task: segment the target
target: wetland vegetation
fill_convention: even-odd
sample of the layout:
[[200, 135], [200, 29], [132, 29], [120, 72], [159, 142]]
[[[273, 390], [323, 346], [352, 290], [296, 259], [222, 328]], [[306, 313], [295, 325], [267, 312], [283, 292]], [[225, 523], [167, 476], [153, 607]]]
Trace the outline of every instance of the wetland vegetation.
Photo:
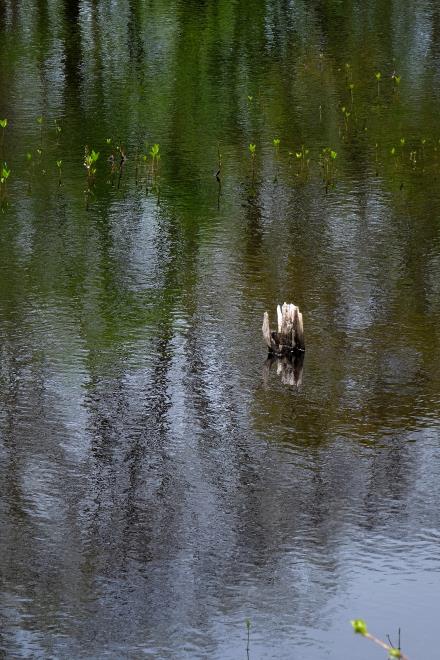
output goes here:
[[[321, 179], [326, 192], [337, 185], [338, 176], [343, 180], [354, 158], [362, 159], [366, 171], [377, 176], [377, 185], [402, 190], [405, 184], [417, 185], [420, 177], [438, 178], [440, 173], [440, 128], [436, 125], [428, 129], [421, 121], [418, 127], [413, 117], [405, 116], [405, 108], [410, 104], [400, 93], [401, 76], [396, 71], [394, 58], [385, 79], [380, 71], [355, 69], [348, 61], [341, 67], [321, 51], [307, 56], [302, 74], [303, 94], [308, 95], [319, 82], [320, 93], [314, 89], [317, 126], [312, 134], [305, 121], [298, 123], [293, 131], [283, 126], [286, 147], [282, 148], [280, 137], [269, 139], [263, 127], [269, 123], [282, 99], [274, 96], [263, 102], [261, 88], [257, 97], [247, 95], [249, 103], [244, 106], [244, 121], [251, 126], [255, 122], [259, 128], [248, 145], [251, 165], [249, 173], [242, 168], [245, 146], [240, 154], [239, 144], [232, 144], [220, 126], [210, 145], [203, 136], [196, 138], [206, 156], [206, 171], [199, 170], [198, 176], [206, 181], [214, 174], [232, 178], [232, 185], [243, 186], [250, 176], [252, 192], [257, 180], [277, 184], [279, 175], [284, 186], [305, 185], [312, 179]], [[50, 117], [51, 129], [43, 130], [48, 123], [43, 114], [35, 118], [39, 130], [31, 145], [25, 145], [26, 155], [11, 149], [17, 179], [15, 188], [19, 196], [25, 186], [31, 194], [33, 181], [38, 178], [40, 187], [47, 183], [47, 193], [51, 194], [50, 182], [56, 179], [61, 186], [61, 163], [69, 161], [72, 186], [78, 183], [78, 173], [74, 167], [79, 145], [69, 146], [69, 154], [60, 138], [63, 118]], [[122, 174], [125, 170], [124, 190], [141, 185], [146, 193], [159, 187], [160, 145], [154, 142], [149, 148], [148, 139], [135, 143], [126, 128], [125, 134], [103, 139], [101, 133], [99, 149], [106, 157], [107, 166], [101, 168], [100, 194], [105, 196], [105, 185], [121, 190]], [[99, 153], [86, 145], [83, 149], [87, 178], [85, 190], [86, 209], [89, 209], [90, 196], [95, 183]], [[1, 151], [3, 164], [2, 177], [2, 211], [11, 200], [7, 195], [5, 183], [10, 173], [5, 158], [5, 136], [8, 118], [0, 120], [2, 130]], [[36, 153], [39, 167], [22, 171], [24, 157], [30, 162]], [[222, 168], [220, 149], [229, 154], [228, 169]], [[168, 163], [165, 169], [168, 186], [172, 186], [172, 164]], [[139, 135], [146, 134], [145, 120], [133, 128]], [[13, 124], [8, 130], [8, 142], [15, 143]], [[344, 159], [341, 168], [337, 167], [338, 150]], [[331, 135], [334, 144], [328, 147], [325, 142]], [[173, 158], [173, 147], [171, 143], [169, 158]], [[377, 95], [373, 84], [377, 82]], [[303, 143], [307, 136], [308, 146]], [[160, 115], [156, 119], [160, 126]]]

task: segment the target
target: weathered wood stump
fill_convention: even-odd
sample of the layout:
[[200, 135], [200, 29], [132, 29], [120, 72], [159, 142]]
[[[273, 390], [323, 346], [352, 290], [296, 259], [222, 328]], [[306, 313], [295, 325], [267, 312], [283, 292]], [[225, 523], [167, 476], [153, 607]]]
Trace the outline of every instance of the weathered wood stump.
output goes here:
[[303, 321], [302, 314], [296, 305], [284, 303], [282, 307], [278, 304], [277, 309], [278, 331], [271, 331], [268, 312], [264, 313], [262, 330], [264, 339], [268, 347], [270, 354], [281, 357], [282, 356], [290, 357], [299, 352], [304, 352], [305, 348], [304, 338]]

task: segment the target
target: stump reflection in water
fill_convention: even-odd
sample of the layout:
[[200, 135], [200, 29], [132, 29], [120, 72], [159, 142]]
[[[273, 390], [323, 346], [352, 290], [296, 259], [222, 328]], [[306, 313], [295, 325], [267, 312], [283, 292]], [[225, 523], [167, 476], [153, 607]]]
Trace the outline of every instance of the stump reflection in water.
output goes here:
[[268, 383], [271, 369], [274, 364], [276, 364], [277, 374], [281, 376], [281, 382], [286, 385], [294, 386], [298, 388], [302, 385], [303, 377], [304, 353], [298, 353], [291, 357], [286, 356], [280, 357], [270, 355], [266, 360], [263, 367], [263, 381], [266, 386]]

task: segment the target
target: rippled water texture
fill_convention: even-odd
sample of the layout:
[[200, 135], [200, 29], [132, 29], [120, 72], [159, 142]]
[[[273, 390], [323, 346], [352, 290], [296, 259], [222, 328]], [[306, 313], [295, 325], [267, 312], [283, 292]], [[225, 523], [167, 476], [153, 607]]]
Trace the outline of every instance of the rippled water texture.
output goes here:
[[[440, 360], [440, 117], [439, 113], [440, 9], [436, 1], [212, 0], [0, 0], [0, 117], [9, 121], [0, 138], [1, 160], [11, 172], [0, 194], [0, 656], [10, 658], [188, 658], [247, 659], [245, 619], [251, 620], [249, 657], [306, 660], [381, 657], [381, 651], [352, 633], [349, 619], [363, 616], [374, 633], [395, 639], [401, 626], [403, 647], [412, 660], [431, 657], [438, 643], [440, 453], [439, 448]], [[261, 334], [262, 313], [285, 301], [298, 303], [304, 315], [307, 348], [299, 386], [286, 384], [290, 374], [269, 363]], [[90, 180], [83, 165], [85, 145], [101, 154]], [[149, 150], [159, 143], [161, 159], [153, 172]], [[257, 145], [253, 164], [248, 144]], [[121, 150], [128, 159], [119, 167]]]

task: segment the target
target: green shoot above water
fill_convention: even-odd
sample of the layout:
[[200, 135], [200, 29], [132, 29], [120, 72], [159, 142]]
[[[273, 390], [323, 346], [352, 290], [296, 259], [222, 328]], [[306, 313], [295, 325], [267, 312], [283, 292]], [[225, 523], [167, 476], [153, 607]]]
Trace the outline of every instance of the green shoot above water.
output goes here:
[[96, 169], [94, 166], [97, 161], [99, 157], [99, 152], [95, 152], [92, 148], [91, 152], [88, 151], [87, 146], [85, 152], [84, 165], [88, 171], [88, 175], [92, 176], [96, 173]]
[[351, 624], [355, 633], [360, 635], [371, 641], [385, 650], [388, 654], [388, 659], [394, 658], [398, 658], [401, 660], [409, 660], [408, 656], [402, 653], [400, 646], [400, 629], [399, 632], [399, 647], [397, 648], [390, 644], [386, 643], [369, 632], [365, 621], [361, 619], [356, 619], [351, 621]]
[[6, 162], [5, 164], [4, 162], [1, 172], [0, 183], [3, 184], [6, 182], [10, 175], [11, 171], [7, 166]]

